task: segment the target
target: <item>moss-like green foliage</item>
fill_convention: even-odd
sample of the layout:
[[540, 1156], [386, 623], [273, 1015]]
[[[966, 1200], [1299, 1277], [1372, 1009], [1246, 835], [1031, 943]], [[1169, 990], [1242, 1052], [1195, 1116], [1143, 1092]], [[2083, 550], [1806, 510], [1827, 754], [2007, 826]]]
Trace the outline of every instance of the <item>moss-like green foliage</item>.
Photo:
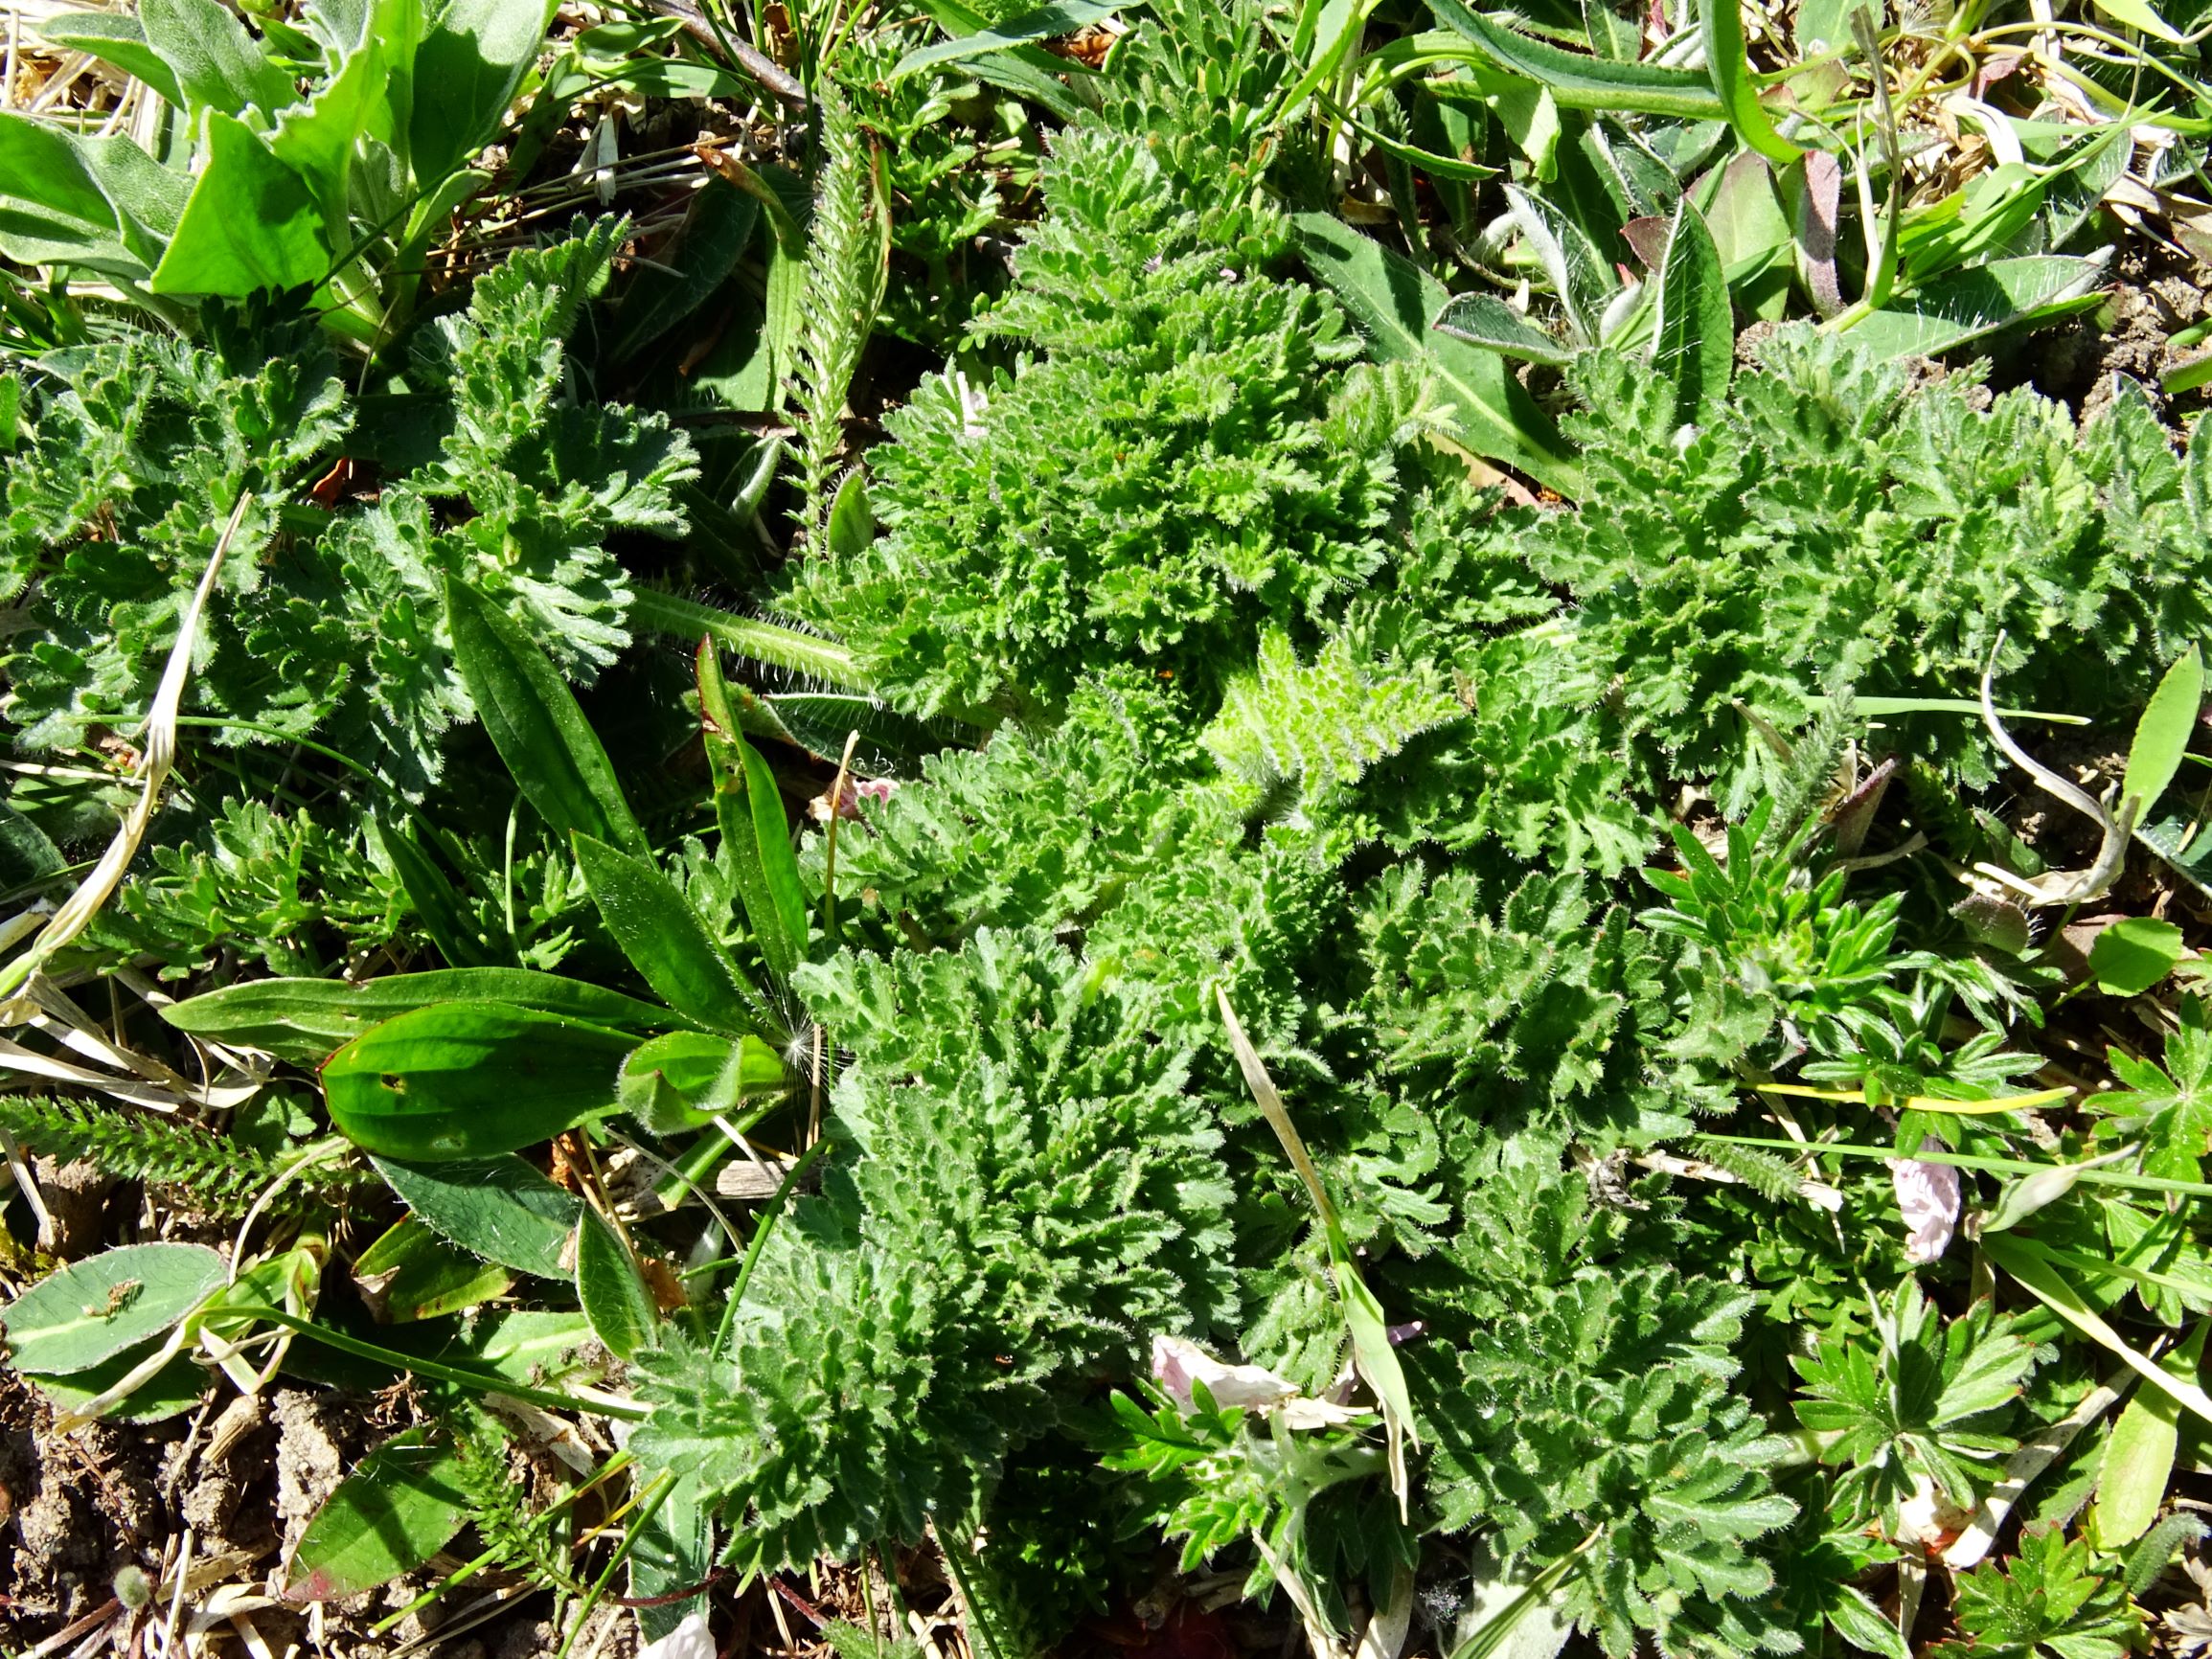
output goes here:
[[694, 471], [690, 445], [660, 416], [578, 401], [567, 387], [565, 339], [604, 277], [624, 228], [610, 221], [545, 249], [517, 254], [478, 283], [467, 311], [442, 318], [418, 345], [415, 375], [432, 393], [420, 419], [443, 434], [436, 458], [384, 486], [374, 504], [328, 512], [293, 500], [337, 459], [360, 414], [311, 320], [208, 307], [206, 339], [192, 342], [139, 330], [41, 358], [28, 444], [10, 460], [0, 569], [11, 590], [38, 580], [37, 625], [8, 656], [6, 716], [32, 747], [74, 747], [94, 725], [130, 726], [144, 718], [184, 611], [241, 492], [250, 494], [205, 620], [193, 685], [195, 710], [346, 746], [411, 793], [438, 779], [445, 729], [473, 715], [445, 635], [441, 583], [449, 573], [491, 592], [575, 678], [590, 680], [627, 642], [628, 580], [604, 542], [619, 529], [672, 533], [681, 526], [670, 491]]
[[1264, 622], [1318, 618], [1380, 569], [1398, 474], [1388, 431], [1379, 440], [1361, 407], [1379, 389], [1340, 369], [1359, 348], [1334, 302], [1210, 240], [1152, 152], [1132, 138], [1085, 126], [1063, 134], [1044, 176], [1047, 215], [1016, 260], [1017, 289], [981, 326], [1037, 351], [1011, 374], [971, 380], [958, 369], [927, 380], [887, 423], [896, 441], [872, 458], [885, 536], [858, 557], [814, 562], [789, 602], [847, 641], [893, 700], [924, 713], [997, 704], [1019, 711], [1058, 711], [1086, 666], [1134, 659], [1206, 692], [1247, 659]]
[[840, 959], [798, 976], [810, 1005], [855, 1052], [834, 1093], [838, 1135], [854, 1148], [771, 1248], [725, 1358], [682, 1348], [644, 1362], [643, 1394], [657, 1409], [632, 1444], [653, 1466], [690, 1469], [726, 1509], [744, 1559], [769, 1565], [920, 1534], [926, 1519], [972, 1531], [1005, 1452], [1049, 1428], [1088, 1377], [1129, 1375], [1145, 1331], [1208, 1331], [1236, 1312], [1217, 1131], [1186, 1090], [1187, 1050], [1155, 1040], [1142, 996], [1040, 934], [982, 931], [956, 954]]

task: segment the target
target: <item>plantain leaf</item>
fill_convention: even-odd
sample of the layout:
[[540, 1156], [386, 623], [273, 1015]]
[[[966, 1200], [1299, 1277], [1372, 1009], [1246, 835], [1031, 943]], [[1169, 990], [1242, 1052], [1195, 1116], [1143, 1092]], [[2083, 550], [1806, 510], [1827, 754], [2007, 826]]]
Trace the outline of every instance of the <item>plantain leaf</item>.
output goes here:
[[1435, 330], [1514, 358], [1557, 367], [1572, 362], [1574, 352], [1533, 326], [1498, 299], [1489, 294], [1468, 293], [1453, 297], [1433, 324]]
[[1730, 111], [1704, 76], [1638, 62], [1617, 62], [1570, 53], [1492, 23], [1460, 0], [1428, 0], [1436, 16], [1477, 47], [1483, 56], [1499, 67], [1541, 85], [1562, 108], [1630, 111], [1699, 121], [1726, 119]]
[[2157, 804], [2178, 771], [2201, 714], [2204, 693], [2204, 675], [2200, 648], [2193, 645], [2165, 673], [2138, 721], [2128, 756], [2121, 799], [2135, 801], [2142, 814]]
[[1730, 122], [1742, 143], [1779, 167], [1795, 161], [1803, 150], [1777, 133], [1760, 102], [1747, 56], [1747, 49], [1737, 0], [1700, 0], [1700, 29], [1708, 75]]
[[626, 800], [604, 750], [554, 665], [498, 606], [467, 583], [449, 576], [445, 587], [455, 662], [488, 733], [519, 788], [543, 819], [557, 830], [580, 831], [636, 854], [649, 851], [647, 839]]
[[212, 108], [205, 113], [208, 137], [206, 156], [173, 234], [149, 281], [153, 294], [244, 298], [262, 290], [280, 291], [320, 284], [330, 273], [333, 258], [328, 230], [307, 181], [270, 151], [262, 138], [235, 117]]
[[992, 26], [950, 39], [913, 49], [899, 59], [888, 78], [893, 82], [936, 64], [964, 61], [1040, 40], [1071, 34], [1106, 19], [1121, 9], [1122, 0], [1058, 0]]
[[724, 848], [733, 864], [739, 895], [750, 928], [772, 975], [781, 984], [803, 959], [807, 935], [807, 905], [779, 793], [766, 763], [742, 739], [712, 641], [702, 639], [695, 658], [707, 753], [715, 775], [715, 804]]
[[747, 1104], [782, 1097], [790, 1080], [780, 1057], [757, 1036], [747, 1035], [736, 1039], [697, 1033], [673, 1033], [642, 1045], [626, 1059], [617, 1082], [620, 1103], [658, 1135], [698, 1126], [718, 1116], [741, 1112]]
[[457, 1481], [457, 1459], [449, 1447], [426, 1443], [423, 1430], [411, 1430], [380, 1444], [339, 1484], [309, 1522], [285, 1571], [285, 1600], [299, 1602], [329, 1601], [357, 1595], [424, 1564], [459, 1532], [468, 1513], [468, 1502]]
[[171, 83], [183, 95], [176, 101], [195, 115], [209, 107], [227, 116], [239, 116], [251, 107], [270, 117], [295, 101], [294, 84], [235, 13], [214, 0], [143, 0], [137, 10], [144, 41], [170, 72]]
[[94, 1367], [170, 1329], [225, 1282], [226, 1270], [221, 1255], [202, 1245], [155, 1242], [120, 1246], [66, 1266], [32, 1286], [0, 1312], [14, 1368], [29, 1373], [66, 1376]]
[[487, 1159], [423, 1164], [372, 1155], [371, 1162], [412, 1215], [447, 1240], [488, 1261], [548, 1280], [570, 1277], [564, 1259], [578, 1223], [581, 1202], [520, 1158], [510, 1154]]
[[1676, 416], [1678, 423], [1707, 425], [1719, 417], [1726, 398], [1734, 363], [1734, 330], [1730, 298], [1715, 241], [1686, 194], [1677, 206], [1661, 271], [1653, 367], [1676, 388]]
[[619, 1358], [627, 1359], [653, 1343], [657, 1320], [655, 1308], [626, 1246], [607, 1222], [588, 1207], [583, 1211], [578, 1239], [576, 1284], [580, 1304], [603, 1346]]
[[615, 1079], [622, 1057], [636, 1044], [628, 1034], [497, 1002], [459, 1002], [429, 1007], [391, 1019], [340, 1049], [322, 1069], [331, 1121], [338, 1131], [369, 1152], [419, 1162], [482, 1158], [534, 1145], [616, 1106]]
[[518, 967], [438, 969], [385, 977], [355, 986], [333, 980], [288, 978], [252, 981], [220, 989], [161, 1009], [164, 1020], [184, 1033], [260, 1050], [295, 1062], [316, 1063], [348, 1041], [402, 1013], [449, 1002], [496, 1002], [642, 1035], [689, 1023], [673, 1011], [584, 982]]
[[363, 1251], [353, 1263], [353, 1277], [364, 1301], [379, 1324], [405, 1324], [450, 1315], [505, 1294], [515, 1283], [507, 1268], [478, 1260], [446, 1240], [412, 1215], [396, 1223]]
[[[2179, 1404], [2170, 1396], [2150, 1387], [2139, 1387], [2115, 1422], [2107, 1446], [2087, 1525], [2098, 1550], [2112, 1553], [2140, 1537], [2156, 1519], [2173, 1474], [2179, 1435]], [[2201, 1359], [2208, 1325], [2201, 1321], [2189, 1337], [2159, 1363], [2168, 1374], [2183, 1381], [2193, 1381]]]
[[1852, 337], [1886, 358], [1939, 354], [2008, 327], [2044, 321], [2095, 306], [2104, 265], [2101, 260], [2041, 255], [1997, 260], [1938, 279], [1863, 318], [1852, 330]]
[[398, 874], [409, 900], [440, 953], [456, 968], [489, 966], [488, 952], [475, 933], [448, 878], [407, 831], [394, 828], [378, 817], [371, 820], [379, 844]]
[[174, 107], [184, 108], [187, 101], [174, 70], [148, 40], [144, 25], [137, 16], [99, 11], [72, 11], [37, 23], [37, 34], [51, 44], [84, 53], [138, 80]]
[[1496, 353], [1435, 332], [1429, 326], [1450, 300], [1443, 285], [1405, 259], [1330, 216], [1308, 214], [1293, 218], [1300, 251], [1309, 267], [1343, 305], [1380, 359], [1427, 365], [1452, 401], [1454, 436], [1473, 454], [1517, 466], [1535, 479], [1570, 497], [1581, 489], [1581, 473], [1572, 448]]
[[711, 936], [684, 895], [648, 859], [632, 856], [582, 833], [574, 837], [579, 867], [608, 931], [658, 996], [692, 1020], [724, 1033], [755, 1032], [780, 1044], [786, 1034], [752, 994], [726, 950]]

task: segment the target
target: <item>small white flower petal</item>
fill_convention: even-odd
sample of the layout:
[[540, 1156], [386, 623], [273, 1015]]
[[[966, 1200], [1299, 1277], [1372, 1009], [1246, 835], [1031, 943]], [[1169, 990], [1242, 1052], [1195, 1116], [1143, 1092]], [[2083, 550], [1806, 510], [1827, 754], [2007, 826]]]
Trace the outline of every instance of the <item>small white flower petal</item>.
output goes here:
[[[1917, 1264], [1935, 1261], [1943, 1255], [1952, 1238], [1962, 1206], [1962, 1189], [1958, 1170], [1955, 1167], [1914, 1159], [1889, 1160], [1897, 1198], [1906, 1230], [1905, 1254], [1908, 1261]], [[1923, 1150], [1932, 1144], [1924, 1140]]]
[[637, 1653], [637, 1659], [716, 1659], [716, 1648], [706, 1617], [701, 1613], [695, 1611], [686, 1614], [672, 1631], [649, 1644]]
[[1259, 1366], [1224, 1364], [1186, 1340], [1165, 1335], [1153, 1336], [1151, 1368], [1156, 1384], [1182, 1407], [1194, 1404], [1193, 1382], [1202, 1380], [1220, 1407], [1268, 1407], [1298, 1394], [1294, 1384]]

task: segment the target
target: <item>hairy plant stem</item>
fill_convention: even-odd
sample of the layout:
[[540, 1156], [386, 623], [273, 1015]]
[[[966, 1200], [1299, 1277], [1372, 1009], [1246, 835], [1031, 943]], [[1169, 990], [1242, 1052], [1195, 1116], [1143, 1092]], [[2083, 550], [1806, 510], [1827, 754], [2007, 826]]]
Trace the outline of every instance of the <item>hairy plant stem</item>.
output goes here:
[[701, 634], [751, 660], [808, 675], [857, 693], [872, 690], [869, 679], [849, 651], [835, 642], [793, 628], [741, 617], [697, 601], [651, 589], [640, 589], [633, 602], [630, 615], [635, 623], [653, 631], [695, 642]]

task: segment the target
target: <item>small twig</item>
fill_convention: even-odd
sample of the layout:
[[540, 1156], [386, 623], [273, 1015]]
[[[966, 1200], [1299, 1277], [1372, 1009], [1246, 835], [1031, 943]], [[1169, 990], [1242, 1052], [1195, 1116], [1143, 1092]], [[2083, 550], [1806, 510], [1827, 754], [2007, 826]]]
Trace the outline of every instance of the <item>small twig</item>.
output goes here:
[[2127, 1380], [2124, 1369], [2090, 1388], [2072, 1411], [2020, 1444], [2006, 1463], [2002, 1481], [1986, 1495], [1969, 1525], [1942, 1554], [1943, 1562], [1955, 1572], [1972, 1567], [1985, 1557], [2025, 1489], [2084, 1430], [2120, 1399], [2116, 1385]]
[[2094, 862], [2082, 871], [2047, 874], [2029, 883], [1993, 864], [1976, 864], [1976, 872], [2005, 885], [2037, 906], [2081, 903], [2108, 893], [2121, 871], [2139, 804], [2124, 798], [2117, 817], [2108, 813], [2102, 804], [2069, 781], [2037, 761], [2005, 730], [1993, 704], [1992, 686], [1996, 661], [2007, 635], [2000, 629], [1980, 681], [1980, 704], [1986, 726], [1997, 747], [2045, 791], [2096, 823], [2103, 837]]
[[734, 62], [783, 102], [801, 109], [810, 105], [810, 96], [800, 82], [752, 44], [718, 29], [710, 19], [686, 0], [645, 0], [650, 9], [679, 21], [687, 33], [709, 49]]

